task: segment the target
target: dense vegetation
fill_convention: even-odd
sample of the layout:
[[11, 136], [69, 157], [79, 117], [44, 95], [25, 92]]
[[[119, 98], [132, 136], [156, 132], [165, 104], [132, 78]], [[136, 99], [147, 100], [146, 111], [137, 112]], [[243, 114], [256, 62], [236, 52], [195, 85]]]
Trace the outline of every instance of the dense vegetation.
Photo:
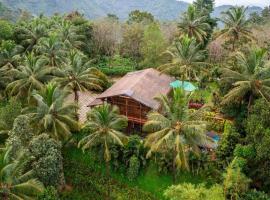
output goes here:
[[[266, 7], [260, 14], [254, 13], [248, 18], [246, 7], [233, 7], [223, 13], [221, 19], [212, 18], [215, 3], [211, 0], [195, 0], [177, 22], [161, 22], [151, 13], [137, 10], [130, 12], [127, 20], [122, 23], [114, 13], [98, 20], [90, 21], [78, 12], [63, 15], [43, 16], [34, 17], [27, 13], [21, 13], [16, 22], [0, 19], [0, 199], [72, 200], [93, 199], [111, 199], [152, 200], [157, 199], [180, 200], [206, 199], [211, 200], [270, 200], [269, 148], [270, 142], [270, 37], [269, 33], [270, 9]], [[80, 95], [84, 92], [99, 93], [110, 87], [114, 79], [122, 76], [129, 72], [152, 67], [175, 78], [193, 83], [198, 89], [192, 93], [186, 92], [179, 88], [173, 90], [171, 96], [160, 96], [156, 98], [160, 105], [160, 109], [149, 112], [147, 121], [143, 127], [144, 134], [134, 132], [130, 135], [126, 134], [128, 119], [121, 115], [118, 107], [108, 104], [95, 107], [88, 112], [86, 122], [79, 121]], [[205, 105], [199, 109], [190, 109], [190, 103]], [[214, 133], [221, 139], [217, 142], [208, 133]], [[217, 28], [220, 21], [225, 25], [222, 29]], [[0, 12], [7, 9], [1, 5]]]

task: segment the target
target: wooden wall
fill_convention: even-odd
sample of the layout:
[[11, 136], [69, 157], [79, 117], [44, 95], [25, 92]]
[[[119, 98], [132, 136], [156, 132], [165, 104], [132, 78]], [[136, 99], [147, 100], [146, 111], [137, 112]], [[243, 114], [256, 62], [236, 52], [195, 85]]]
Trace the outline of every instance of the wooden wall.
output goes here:
[[125, 96], [114, 96], [116, 97], [111, 97], [107, 98], [107, 102], [113, 105], [115, 105], [119, 107], [120, 111], [121, 114], [127, 116], [129, 120], [130, 121], [141, 124], [143, 124], [146, 122], [148, 113], [151, 109], [137, 101], [129, 97]]

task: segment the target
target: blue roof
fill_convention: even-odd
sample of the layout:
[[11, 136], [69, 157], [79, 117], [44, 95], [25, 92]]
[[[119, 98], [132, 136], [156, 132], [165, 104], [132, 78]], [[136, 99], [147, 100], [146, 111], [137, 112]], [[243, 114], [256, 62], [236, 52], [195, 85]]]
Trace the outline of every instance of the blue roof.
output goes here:
[[177, 80], [171, 83], [170, 84], [171, 87], [174, 88], [182, 88], [186, 91], [191, 92], [197, 89], [198, 88], [191, 83], [186, 81], [181, 81]]

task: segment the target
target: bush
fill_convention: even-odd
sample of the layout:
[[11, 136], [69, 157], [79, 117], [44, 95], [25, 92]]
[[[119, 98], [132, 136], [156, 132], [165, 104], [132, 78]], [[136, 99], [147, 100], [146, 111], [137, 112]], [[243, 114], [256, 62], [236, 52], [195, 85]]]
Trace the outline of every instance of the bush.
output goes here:
[[252, 190], [248, 192], [242, 196], [240, 200], [270, 200], [270, 198], [266, 193], [259, 191], [256, 190]]
[[104, 74], [114, 76], [122, 76], [129, 72], [131, 72], [135, 70], [135, 63], [129, 59], [128, 58], [124, 58], [118, 55], [116, 55], [112, 58], [105, 57], [100, 60], [98, 64], [98, 67]]
[[129, 167], [127, 172], [127, 176], [130, 181], [132, 181], [136, 179], [139, 173], [140, 165], [139, 159], [135, 156], [132, 156], [129, 161]]
[[38, 200], [59, 200], [58, 194], [56, 189], [53, 187], [49, 187], [47, 188], [46, 188], [44, 192], [38, 197]]
[[240, 136], [241, 135], [237, 132], [235, 127], [230, 123], [226, 123], [225, 125], [224, 132], [218, 146], [216, 153], [217, 158], [219, 161], [223, 166], [230, 162], [232, 162], [231, 161], [233, 157], [233, 152], [239, 140]]
[[58, 142], [51, 138], [46, 134], [41, 134], [33, 139], [30, 144], [29, 146], [29, 150], [31, 154], [32, 158], [32, 165], [35, 172], [39, 180], [46, 186], [63, 186], [64, 182], [63, 167], [63, 159], [61, 153], [61, 146]]
[[165, 190], [164, 196], [170, 200], [225, 200], [222, 187], [219, 185], [215, 185], [208, 189], [203, 184], [197, 185], [198, 186], [189, 183], [185, 183], [183, 184], [169, 187], [166, 191]]

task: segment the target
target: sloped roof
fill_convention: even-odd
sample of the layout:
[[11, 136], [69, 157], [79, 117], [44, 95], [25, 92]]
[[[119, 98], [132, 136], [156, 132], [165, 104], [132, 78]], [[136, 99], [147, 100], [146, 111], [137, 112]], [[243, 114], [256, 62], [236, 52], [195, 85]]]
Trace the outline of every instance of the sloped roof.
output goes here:
[[118, 81], [111, 87], [103, 93], [96, 98], [101, 99], [114, 96], [124, 95], [130, 97], [143, 104], [153, 109], [159, 109], [159, 104], [154, 98], [159, 95], [164, 94], [162, 95], [166, 95], [171, 91], [170, 83], [175, 80], [168, 75], [162, 74], [158, 71], [154, 69], [150, 68], [144, 70], [133, 72], [127, 74]]

